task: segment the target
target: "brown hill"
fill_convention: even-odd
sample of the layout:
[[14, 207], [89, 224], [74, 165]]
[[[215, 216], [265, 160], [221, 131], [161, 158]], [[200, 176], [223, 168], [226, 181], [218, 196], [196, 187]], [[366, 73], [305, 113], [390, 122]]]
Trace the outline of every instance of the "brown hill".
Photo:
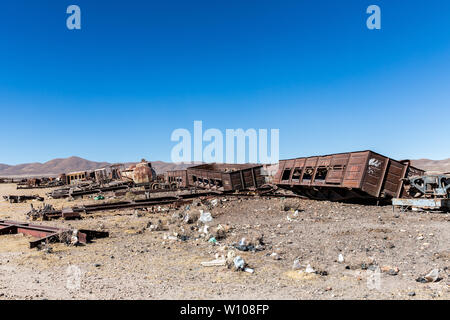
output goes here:
[[[69, 157], [71, 158], [60, 159], [56, 159], [43, 163], [30, 163], [11, 166], [11, 165], [0, 164], [0, 177], [21, 177], [44, 176], [54, 176], [63, 173], [78, 171], [86, 171], [98, 169], [106, 167], [111, 164], [107, 162], [97, 162], [91, 161], [78, 157]], [[190, 165], [169, 163], [161, 161], [156, 161], [151, 163], [157, 173], [162, 173], [169, 170], [184, 169]], [[126, 167], [132, 163], [126, 163]]]
[[93, 170], [107, 166], [108, 162], [95, 162], [76, 157], [71, 157], [63, 159], [56, 159], [43, 163], [33, 163], [21, 164], [13, 166], [4, 165], [0, 165], [0, 176], [44, 176], [57, 175], [66, 172], [86, 170]]
[[0, 172], [3, 170], [7, 169], [7, 168], [11, 167], [11, 166], [3, 164], [0, 164]]
[[450, 159], [441, 160], [419, 159], [417, 160], [412, 160], [411, 163], [414, 166], [422, 169], [429, 172], [436, 172], [445, 173], [450, 172]]
[[[54, 176], [63, 173], [76, 171], [93, 170], [105, 167], [111, 164], [107, 162], [97, 162], [91, 161], [78, 157], [69, 157], [71, 158], [60, 159], [56, 159], [43, 163], [33, 163], [13, 165], [0, 164], [0, 177], [20, 177], [43, 176]], [[450, 159], [441, 160], [419, 159], [417, 160], [412, 160], [412, 165], [430, 172], [450, 172]], [[160, 161], [153, 161], [152, 164], [157, 173], [163, 173], [170, 170], [184, 169], [190, 166], [192, 164], [177, 164]], [[125, 166], [128, 166], [132, 163], [126, 163]]]

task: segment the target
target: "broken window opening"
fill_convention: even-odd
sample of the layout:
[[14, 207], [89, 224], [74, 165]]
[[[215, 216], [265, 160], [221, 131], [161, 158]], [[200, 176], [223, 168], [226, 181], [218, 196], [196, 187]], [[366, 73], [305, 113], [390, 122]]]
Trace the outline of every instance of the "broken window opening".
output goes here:
[[292, 176], [292, 181], [299, 182], [300, 180], [301, 175], [302, 173], [302, 169], [304, 168], [295, 168]]
[[286, 169], [285, 169], [282, 176], [282, 180], [289, 180], [290, 176], [291, 170], [290, 168]]
[[315, 179], [315, 181], [324, 181], [326, 178], [328, 172], [328, 168], [324, 167], [319, 167], [316, 172]]
[[304, 172], [302, 181], [309, 181], [313, 178], [312, 177], [314, 171], [314, 168], [312, 167], [307, 167]]

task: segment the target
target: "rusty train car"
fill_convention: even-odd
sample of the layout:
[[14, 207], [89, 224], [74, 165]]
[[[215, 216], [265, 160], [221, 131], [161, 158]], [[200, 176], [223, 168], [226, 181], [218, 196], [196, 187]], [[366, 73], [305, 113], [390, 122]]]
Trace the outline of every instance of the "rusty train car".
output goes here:
[[411, 166], [408, 160], [397, 161], [367, 149], [366, 151], [352, 152], [310, 157], [304, 157], [279, 161], [279, 169], [274, 179], [274, 183], [280, 187], [291, 190], [298, 194], [312, 199], [338, 201], [361, 199], [389, 200], [394, 197], [406, 196], [403, 186], [403, 178], [424, 174], [423, 170]]
[[187, 170], [171, 170], [173, 171], [168, 171], [164, 174], [164, 178], [165, 182], [169, 184], [170, 186], [174, 186], [178, 188], [187, 188], [188, 186], [188, 179]]
[[212, 163], [210, 164], [204, 164], [190, 167], [185, 170], [167, 171], [165, 178], [167, 183], [177, 183], [179, 187], [196, 187], [201, 189], [205, 189], [221, 191], [231, 191], [255, 189], [265, 184], [265, 179], [262, 173], [262, 165], [242, 164], [222, 164]]

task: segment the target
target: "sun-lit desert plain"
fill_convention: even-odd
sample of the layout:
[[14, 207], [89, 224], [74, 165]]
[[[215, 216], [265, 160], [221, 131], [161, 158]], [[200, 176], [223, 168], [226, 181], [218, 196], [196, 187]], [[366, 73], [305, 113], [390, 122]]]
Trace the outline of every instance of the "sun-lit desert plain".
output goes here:
[[[391, 206], [348, 204], [290, 198], [249, 197], [245, 198], [220, 197], [194, 200], [192, 204], [169, 210], [163, 206], [145, 210], [129, 210], [102, 212], [83, 215], [81, 220], [34, 221], [33, 223], [78, 229], [107, 230], [111, 236], [80, 247], [52, 242], [40, 250], [28, 248], [31, 237], [20, 234], [0, 236], [0, 299], [338, 299], [449, 299], [450, 215], [441, 213], [393, 211]], [[16, 184], [0, 184], [0, 196], [14, 194], [38, 194], [45, 197], [45, 203], [59, 208], [95, 202], [92, 196], [70, 201], [49, 199], [45, 196], [49, 189], [16, 190]], [[26, 221], [30, 205], [41, 207], [43, 202], [10, 203], [0, 200], [0, 220]], [[233, 261], [236, 256], [242, 257], [253, 273], [235, 270]], [[415, 280], [438, 268], [439, 274], [437, 281], [424, 283]], [[211, 213], [212, 221], [205, 223], [198, 221], [200, 210]], [[212, 260], [227, 261], [223, 266], [205, 266], [201, 264]], [[114, 201], [106, 193], [104, 201]], [[241, 240], [245, 247], [239, 247]]]

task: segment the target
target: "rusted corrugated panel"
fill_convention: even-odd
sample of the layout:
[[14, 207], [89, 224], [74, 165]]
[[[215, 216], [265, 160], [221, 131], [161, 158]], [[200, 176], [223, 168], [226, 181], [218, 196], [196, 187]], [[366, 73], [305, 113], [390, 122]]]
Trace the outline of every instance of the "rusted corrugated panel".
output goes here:
[[369, 152], [357, 152], [352, 154], [351, 152], [342, 184], [343, 187], [354, 188], [360, 188], [362, 179], [364, 174], [367, 163], [367, 159]]
[[323, 157], [319, 157], [317, 161], [317, 166], [329, 166], [331, 163], [332, 156], [321, 156]]
[[389, 166], [384, 183], [382, 192], [393, 197], [394, 196], [396, 195], [398, 188], [399, 190], [399, 185], [401, 184], [401, 180], [403, 177], [405, 165], [391, 159], [389, 165]]
[[170, 184], [175, 183], [176, 183], [178, 187], [181, 187], [186, 188], [188, 185], [188, 181], [187, 170], [172, 170], [174, 171], [169, 171], [165, 173], [164, 178], [165, 176], [165, 182]]
[[389, 158], [380, 155], [375, 153], [370, 152], [368, 157], [367, 164], [365, 171], [363, 174], [363, 180], [361, 185], [361, 189], [365, 192], [372, 196], [378, 197], [383, 183], [387, 168], [389, 164]]
[[332, 157], [330, 165], [330, 170], [326, 178], [326, 183], [331, 184], [341, 184], [343, 180], [344, 176], [344, 175], [350, 154], [346, 153], [347, 154], [342, 154], [332, 155]]
[[277, 172], [273, 180], [274, 183], [277, 184], [281, 183], [281, 176], [285, 166], [286, 161], [284, 160], [280, 160], [279, 163], [279, 167]]

